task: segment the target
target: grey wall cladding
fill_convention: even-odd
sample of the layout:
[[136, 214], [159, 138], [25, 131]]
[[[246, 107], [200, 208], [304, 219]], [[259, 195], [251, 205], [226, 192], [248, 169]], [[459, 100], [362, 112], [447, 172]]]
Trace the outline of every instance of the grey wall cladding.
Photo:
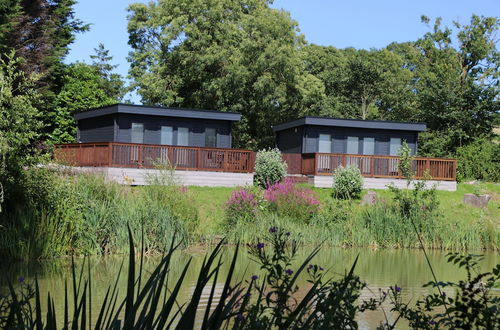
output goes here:
[[362, 155], [363, 149], [363, 137], [375, 137], [375, 155], [389, 155], [390, 143], [390, 138], [401, 138], [402, 140], [406, 140], [414, 155], [416, 152], [416, 143], [417, 133], [409, 131], [389, 130], [362, 129], [356, 128], [333, 127], [321, 126], [306, 126], [304, 140], [304, 144], [303, 153], [309, 153], [318, 152], [318, 148], [319, 134], [332, 134], [332, 153], [346, 153], [347, 149], [347, 136], [359, 137], [359, 144], [358, 153]]
[[297, 128], [292, 128], [281, 131], [276, 134], [276, 140], [277, 138], [276, 145], [281, 151], [285, 153], [301, 153], [302, 151], [303, 130], [302, 126]]
[[78, 142], [106, 142], [113, 141], [114, 137], [114, 115], [99, 117], [98, 120], [91, 118], [78, 121]]
[[131, 142], [131, 124], [134, 122], [144, 124], [144, 144], [160, 144], [161, 140], [160, 130], [162, 126], [173, 126], [174, 130], [173, 139], [174, 145], [177, 144], [177, 127], [189, 127], [189, 146], [198, 147], [205, 147], [205, 128], [217, 128], [217, 147], [222, 148], [231, 148], [231, 138], [230, 136], [231, 130], [229, 121], [194, 119], [187, 119], [170, 117], [166, 117], [143, 115], [117, 114], [117, 129], [116, 142]]

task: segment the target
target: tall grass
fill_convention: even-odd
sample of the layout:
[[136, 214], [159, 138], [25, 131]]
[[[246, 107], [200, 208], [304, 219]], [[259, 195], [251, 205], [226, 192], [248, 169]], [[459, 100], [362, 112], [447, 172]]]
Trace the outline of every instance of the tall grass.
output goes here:
[[0, 259], [28, 259], [43, 258], [64, 255], [89, 255], [128, 252], [128, 244], [127, 223], [135, 234], [144, 233], [144, 244], [146, 253], [163, 252], [172, 240], [174, 231], [187, 245], [190, 241], [191, 235], [196, 232], [198, 217], [197, 211], [190, 202], [190, 197], [177, 186], [152, 185], [142, 189], [134, 189], [106, 181], [102, 176], [95, 174], [72, 175], [41, 169], [31, 169], [26, 172], [26, 177], [15, 198], [6, 201], [4, 210], [0, 215]]

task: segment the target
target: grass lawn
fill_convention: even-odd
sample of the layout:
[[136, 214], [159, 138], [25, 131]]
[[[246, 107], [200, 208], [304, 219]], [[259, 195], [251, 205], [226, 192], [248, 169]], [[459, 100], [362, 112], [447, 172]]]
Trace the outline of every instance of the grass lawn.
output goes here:
[[[492, 195], [492, 199], [486, 209], [481, 209], [463, 204], [463, 195], [466, 193], [473, 193], [477, 191], [477, 186], [470, 184], [460, 183], [456, 192], [438, 191], [441, 212], [444, 218], [448, 220], [461, 221], [468, 221], [481, 219], [493, 226], [500, 226], [500, 184], [488, 183], [481, 184], [482, 192]], [[200, 187], [190, 186], [188, 189], [192, 196], [192, 199], [199, 211], [200, 221], [200, 234], [207, 234], [220, 232], [218, 227], [224, 218], [224, 205], [231, 193], [235, 188], [217, 187]], [[331, 199], [331, 189], [323, 188], [315, 188], [307, 186], [317, 193], [321, 203], [326, 202]], [[379, 198], [388, 200], [392, 197], [392, 193], [388, 190], [375, 190]]]

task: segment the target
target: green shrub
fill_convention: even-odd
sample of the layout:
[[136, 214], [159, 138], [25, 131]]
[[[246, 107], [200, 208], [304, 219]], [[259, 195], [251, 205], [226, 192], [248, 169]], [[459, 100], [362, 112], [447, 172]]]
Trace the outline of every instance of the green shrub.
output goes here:
[[361, 195], [363, 183], [363, 179], [360, 171], [358, 167], [354, 165], [349, 165], [345, 167], [339, 166], [336, 170], [333, 179], [333, 190], [332, 197], [339, 199], [358, 199]]
[[460, 147], [457, 150], [457, 176], [459, 180], [472, 179], [496, 182], [500, 181], [500, 145], [488, 139], [479, 139], [466, 146]]
[[282, 180], [286, 176], [287, 172], [287, 164], [282, 159], [281, 152], [275, 148], [276, 149], [263, 150], [259, 151], [256, 156], [255, 165], [255, 175], [254, 179], [257, 184], [265, 189], [269, 185], [273, 184]]

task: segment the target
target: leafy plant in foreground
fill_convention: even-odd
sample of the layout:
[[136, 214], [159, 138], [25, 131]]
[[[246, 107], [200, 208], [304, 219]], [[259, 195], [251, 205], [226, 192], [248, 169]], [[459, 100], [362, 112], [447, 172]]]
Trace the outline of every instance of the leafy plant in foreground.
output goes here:
[[[430, 282], [424, 286], [447, 288], [449, 293], [453, 288], [454, 292], [447, 294], [444, 290], [439, 293], [434, 293], [427, 295], [416, 302], [415, 306], [403, 302], [401, 290], [390, 289], [390, 297], [392, 304], [392, 311], [396, 312], [403, 318], [408, 320], [410, 327], [417, 329], [438, 329], [442, 328], [457, 329], [497, 329], [500, 325], [500, 296], [492, 294], [492, 289], [500, 279], [500, 263], [491, 272], [479, 273], [478, 262], [482, 260], [482, 256], [474, 255], [462, 255], [455, 253], [448, 253], [448, 261], [457, 264], [461, 268], [465, 268], [467, 275], [466, 279], [458, 282]], [[390, 325], [386, 325], [385, 329], [394, 329], [397, 321]]]

